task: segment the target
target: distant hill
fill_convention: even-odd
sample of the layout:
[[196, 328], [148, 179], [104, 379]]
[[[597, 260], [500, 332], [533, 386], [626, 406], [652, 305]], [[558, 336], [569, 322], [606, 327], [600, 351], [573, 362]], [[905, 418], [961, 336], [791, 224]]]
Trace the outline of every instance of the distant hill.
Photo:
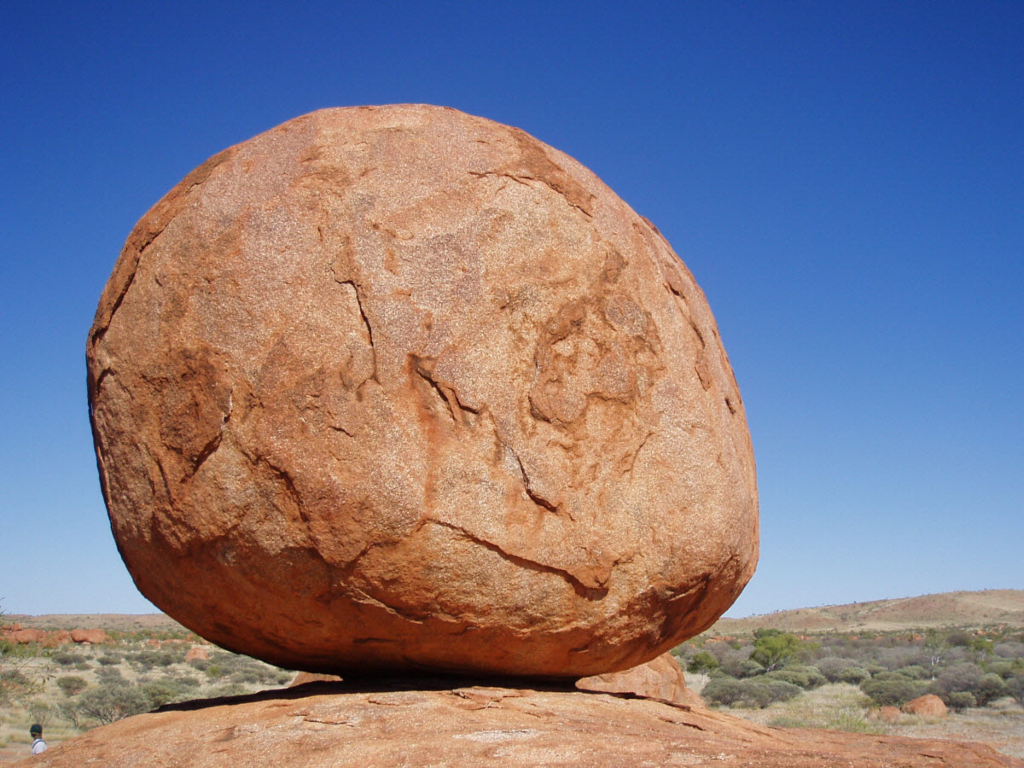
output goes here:
[[708, 633], [722, 635], [746, 633], [760, 627], [773, 628], [793, 632], [854, 632], [860, 630], [891, 631], [958, 626], [976, 628], [1003, 624], [1014, 627], [1024, 627], [1024, 590], [987, 590], [956, 592], [782, 611], [739, 619], [720, 619]]
[[183, 626], [161, 612], [149, 614], [52, 614], [38, 615], [6, 614], [0, 620], [0, 624], [17, 623], [27, 628], [50, 629], [100, 628], [110, 631], [187, 631]]
[[[827, 632], [831, 631], [852, 632], [863, 630], [892, 631], [948, 627], [978, 628], [1003, 624], [1013, 627], [1024, 627], [1024, 590], [986, 590], [957, 592], [783, 611], [739, 619], [721, 618], [707, 633], [719, 635], [742, 634], [763, 627], [803, 633]], [[16, 622], [26, 627], [46, 629], [101, 628], [111, 631], [184, 631], [184, 627], [162, 613], [129, 615], [123, 614], [93, 614], [5, 615], [0, 623]]]

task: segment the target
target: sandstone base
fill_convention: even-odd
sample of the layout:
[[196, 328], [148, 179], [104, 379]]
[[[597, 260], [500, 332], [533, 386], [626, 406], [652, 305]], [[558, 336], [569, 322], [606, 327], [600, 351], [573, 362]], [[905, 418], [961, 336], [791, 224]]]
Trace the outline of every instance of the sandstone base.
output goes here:
[[245, 697], [185, 703], [101, 727], [30, 760], [32, 766], [190, 766], [196, 768], [230, 766], [447, 766], [484, 765], [535, 766], [656, 766], [687, 765], [800, 767], [847, 766], [882, 768], [944, 765], [1024, 767], [1023, 763], [982, 745], [809, 730], [767, 728], [706, 709], [605, 693], [467, 685], [452, 689], [450, 679], [433, 685], [421, 681], [411, 690], [407, 681], [382, 686], [377, 680], [372, 691], [349, 683], [317, 683]]

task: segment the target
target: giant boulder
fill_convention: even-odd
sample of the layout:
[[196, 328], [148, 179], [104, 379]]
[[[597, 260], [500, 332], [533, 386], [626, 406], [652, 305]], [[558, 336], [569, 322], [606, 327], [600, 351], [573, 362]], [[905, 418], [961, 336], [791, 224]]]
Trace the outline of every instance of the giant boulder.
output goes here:
[[736, 597], [754, 571], [757, 554], [757, 503], [754, 461], [742, 402], [706, 299], [660, 233], [578, 162], [514, 128], [444, 108], [406, 105], [325, 110], [298, 118], [215, 156], [190, 174], [143, 217], [129, 237], [101, 299], [88, 342], [89, 398], [101, 481], [118, 547], [141, 593], [180, 623], [225, 647], [291, 668], [348, 673], [391, 667], [580, 677], [643, 663], [711, 625]]

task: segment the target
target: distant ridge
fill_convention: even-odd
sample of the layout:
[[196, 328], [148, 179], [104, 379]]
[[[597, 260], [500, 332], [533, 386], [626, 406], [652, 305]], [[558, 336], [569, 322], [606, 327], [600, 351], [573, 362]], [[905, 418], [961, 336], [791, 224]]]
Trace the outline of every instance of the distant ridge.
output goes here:
[[[749, 632], [761, 627], [797, 632], [853, 632], [863, 630], [892, 631], [948, 627], [980, 628], [1001, 625], [1024, 628], [1024, 590], [985, 590], [981, 591], [963, 591], [782, 611], [738, 619], [722, 618], [709, 630], [708, 634], [723, 635]], [[146, 614], [57, 614], [37, 615], [9, 614], [2, 617], [0, 624], [19, 622], [22, 626], [46, 629], [101, 628], [111, 631], [147, 630], [152, 631], [187, 631], [184, 627], [162, 613]]]
[[27, 628], [50, 629], [100, 628], [110, 631], [188, 631], [181, 625], [161, 612], [147, 614], [47, 614], [41, 615], [5, 614], [0, 620], [0, 625], [17, 623]]
[[986, 590], [982, 591], [962, 591], [848, 604], [788, 610], [739, 619], [721, 619], [707, 632], [722, 635], [748, 632], [760, 627], [773, 628], [793, 632], [851, 632], [861, 630], [891, 631], [946, 627], [980, 628], [998, 625], [1024, 628], [1024, 590]]

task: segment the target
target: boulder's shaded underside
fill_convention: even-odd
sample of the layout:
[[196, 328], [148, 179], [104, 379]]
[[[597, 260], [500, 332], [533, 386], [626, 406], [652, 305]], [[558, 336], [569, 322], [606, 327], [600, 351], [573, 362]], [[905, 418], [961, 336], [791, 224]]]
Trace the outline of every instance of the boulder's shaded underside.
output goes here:
[[657, 766], [686, 765], [800, 767], [843, 766], [882, 768], [925, 766], [1024, 766], [985, 745], [812, 730], [768, 728], [706, 709], [640, 698], [565, 690], [476, 686], [412, 689], [398, 681], [369, 690], [350, 683], [317, 683], [235, 699], [194, 702], [123, 720], [91, 731], [31, 760], [37, 766], [211, 766], [455, 766], [488, 764], [519, 766]]

